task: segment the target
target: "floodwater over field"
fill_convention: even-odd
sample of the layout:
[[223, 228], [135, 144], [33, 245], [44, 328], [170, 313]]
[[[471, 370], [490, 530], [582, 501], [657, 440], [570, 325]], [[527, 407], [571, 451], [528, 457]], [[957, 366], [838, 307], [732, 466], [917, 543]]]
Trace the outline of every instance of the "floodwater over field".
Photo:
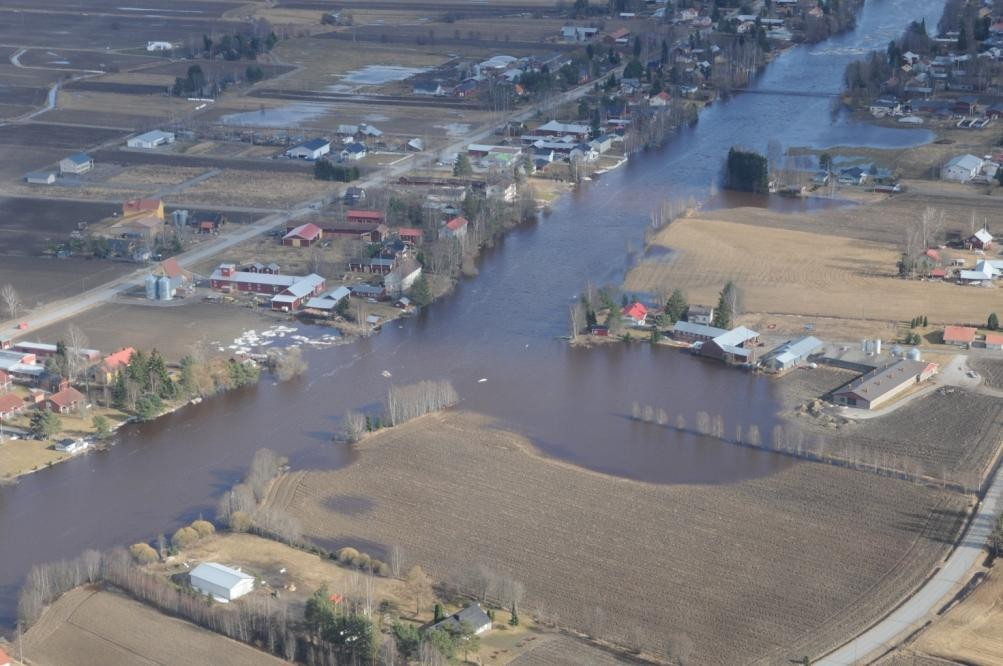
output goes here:
[[[416, 317], [354, 344], [305, 352], [311, 368], [305, 377], [278, 386], [270, 382], [209, 400], [152, 423], [126, 428], [110, 453], [88, 455], [30, 476], [0, 493], [0, 624], [13, 624], [17, 587], [32, 563], [153, 537], [201, 514], [212, 516], [216, 497], [237, 480], [255, 449], [266, 445], [289, 456], [294, 467], [343, 465], [351, 461], [351, 450], [328, 442], [346, 408], [375, 407], [391, 382], [451, 378], [466, 407], [497, 418], [502, 426], [527, 434], [549, 455], [622, 476], [662, 483], [721, 483], [766, 475], [794, 462], [632, 421], [627, 416], [634, 401], [684, 416], [691, 425], [697, 410], [724, 417], [726, 434], [739, 422], [768, 432], [778, 406], [771, 382], [675, 352], [639, 344], [573, 350], [554, 338], [566, 334], [568, 306], [590, 279], [596, 284], [619, 283], [633, 250], [639, 249], [650, 211], [666, 196], [701, 196], [719, 175], [723, 159], [733, 143], [764, 151], [771, 136], [788, 145], [829, 145], [833, 137], [832, 94], [838, 92], [845, 62], [871, 48], [882, 48], [914, 18], [935, 26], [943, 0], [870, 0], [864, 8], [857, 31], [820, 46], [795, 48], [778, 58], [754, 85], [765, 94], [743, 94], [705, 110], [696, 126], [681, 133], [663, 149], [646, 153], [559, 201], [538, 223], [513, 231], [479, 261], [479, 277], [463, 281], [453, 294]], [[842, 144], [899, 145], [903, 138], [920, 143], [930, 137], [924, 130], [878, 130], [837, 119]], [[749, 205], [749, 197], [722, 195], [711, 205]], [[797, 90], [816, 92], [818, 97], [782, 93]]]
[[348, 72], [342, 79], [343, 82], [364, 85], [376, 85], [405, 80], [411, 77], [429, 71], [426, 69], [401, 66], [379, 65], [368, 65], [359, 69]]
[[223, 116], [219, 119], [223, 124], [235, 126], [258, 126], [284, 128], [293, 128], [314, 120], [332, 112], [334, 106], [328, 104], [304, 102], [299, 102], [278, 107], [228, 114]]

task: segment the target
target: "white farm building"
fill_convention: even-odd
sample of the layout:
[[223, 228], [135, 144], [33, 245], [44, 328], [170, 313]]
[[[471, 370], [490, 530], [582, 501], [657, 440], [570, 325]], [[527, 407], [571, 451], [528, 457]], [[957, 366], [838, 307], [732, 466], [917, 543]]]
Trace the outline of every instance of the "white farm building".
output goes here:
[[291, 158], [310, 160], [315, 160], [319, 159], [330, 152], [330, 143], [327, 139], [321, 138], [316, 138], [307, 141], [286, 151], [286, 155]]
[[253, 591], [254, 585], [254, 577], [238, 570], [214, 562], [207, 562], [198, 565], [189, 575], [191, 587], [204, 594], [211, 594], [216, 601], [227, 602], [234, 600]]
[[175, 140], [175, 134], [159, 130], [151, 130], [151, 131], [138, 135], [127, 140], [127, 147], [133, 148], [152, 149], [161, 145], [172, 144]]
[[970, 181], [980, 174], [984, 166], [984, 160], [974, 155], [968, 154], [958, 156], [952, 159], [943, 167], [941, 175], [942, 179], [952, 181], [965, 183]]

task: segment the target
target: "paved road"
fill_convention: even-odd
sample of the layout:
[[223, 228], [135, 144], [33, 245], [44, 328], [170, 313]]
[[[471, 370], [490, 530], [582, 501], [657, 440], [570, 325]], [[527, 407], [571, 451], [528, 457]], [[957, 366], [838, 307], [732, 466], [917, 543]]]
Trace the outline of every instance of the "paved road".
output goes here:
[[[78, 314], [113, 298], [118, 294], [139, 285], [149, 272], [149, 266], [143, 266], [128, 274], [77, 296], [53, 303], [0, 327], [0, 336], [20, 336]], [[323, 199], [314, 199], [299, 204], [287, 212], [275, 212], [235, 232], [213, 239], [177, 256], [180, 265], [187, 267], [211, 257], [233, 246], [284, 225], [289, 221], [319, 209], [325, 203]], [[417, 159], [413, 154], [373, 173], [364, 180], [355, 184], [362, 187], [373, 187], [393, 180], [412, 169]], [[488, 123], [441, 149], [440, 155], [464, 150], [467, 144], [482, 141], [492, 134], [497, 123]], [[574, 101], [591, 92], [593, 83], [570, 90], [552, 101], [554, 105]], [[539, 109], [534, 105], [506, 119], [524, 121], [534, 116]], [[25, 331], [15, 327], [20, 321], [29, 325]], [[619, 79], [622, 75], [622, 67], [613, 71]]]
[[815, 662], [816, 666], [839, 666], [868, 663], [893, 647], [910, 633], [919, 628], [971, 578], [971, 571], [985, 556], [984, 547], [991, 533], [1003, 499], [1003, 476], [998, 469], [985, 496], [959, 545], [943, 564], [939, 571], [895, 611], [861, 635], [829, 655]]

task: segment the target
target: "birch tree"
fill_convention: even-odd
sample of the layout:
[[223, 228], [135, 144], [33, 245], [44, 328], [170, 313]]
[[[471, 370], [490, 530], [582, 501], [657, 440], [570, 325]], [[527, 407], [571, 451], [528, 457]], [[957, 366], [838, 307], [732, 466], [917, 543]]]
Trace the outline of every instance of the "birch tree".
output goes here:
[[2, 299], [6, 311], [10, 319], [17, 319], [23, 310], [22, 302], [18, 293], [12, 284], [8, 283], [3, 286], [0, 290], [0, 299]]

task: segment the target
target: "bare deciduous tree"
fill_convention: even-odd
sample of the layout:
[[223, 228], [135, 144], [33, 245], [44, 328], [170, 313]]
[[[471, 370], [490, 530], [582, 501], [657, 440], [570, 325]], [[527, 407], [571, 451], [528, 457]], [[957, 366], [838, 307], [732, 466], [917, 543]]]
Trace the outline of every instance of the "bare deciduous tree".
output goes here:
[[711, 432], [711, 421], [710, 416], [705, 412], [701, 411], [696, 414], [696, 425], [697, 431], [701, 434], [706, 435]]
[[400, 578], [403, 566], [403, 552], [400, 546], [395, 544], [390, 547], [389, 554], [389, 563], [392, 575], [396, 578]]
[[78, 381], [82, 372], [86, 367], [87, 362], [84, 356], [83, 351], [89, 342], [85, 333], [77, 326], [71, 324], [68, 328], [66, 334], [66, 366], [67, 378], [72, 382]]
[[282, 350], [276, 350], [269, 354], [268, 361], [270, 367], [280, 381], [288, 381], [294, 377], [304, 373], [308, 367], [307, 362], [303, 359], [300, 347], [292, 347]]
[[353, 410], [347, 411], [342, 420], [341, 435], [341, 439], [348, 443], [354, 443], [360, 440], [366, 429], [366, 418], [364, 414]]
[[7, 283], [0, 290], [0, 297], [3, 301], [7, 315], [11, 319], [15, 319], [19, 316], [23, 309], [22, 303], [19, 294], [12, 284]]
[[392, 386], [388, 391], [386, 402], [386, 413], [387, 419], [391, 425], [399, 425], [417, 417], [454, 405], [459, 401], [459, 397], [450, 381], [423, 381], [416, 384], [404, 386]]

